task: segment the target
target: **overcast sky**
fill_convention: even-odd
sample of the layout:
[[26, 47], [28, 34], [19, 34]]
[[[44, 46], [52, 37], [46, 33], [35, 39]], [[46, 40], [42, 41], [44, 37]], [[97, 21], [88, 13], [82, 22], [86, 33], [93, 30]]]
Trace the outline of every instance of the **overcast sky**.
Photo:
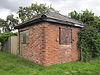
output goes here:
[[74, 10], [77, 10], [79, 12], [82, 10], [88, 9], [94, 12], [96, 16], [97, 15], [100, 16], [100, 0], [0, 0], [0, 18], [1, 18], [5, 19], [7, 15], [11, 14], [12, 12], [15, 16], [17, 14], [14, 14], [18, 11], [18, 7], [21, 6], [28, 6], [32, 4], [30, 3], [40, 3], [38, 4], [42, 3], [42, 4], [46, 3], [48, 5], [46, 6], [51, 5], [52, 5], [52, 7], [59, 11], [61, 12], [59, 13], [66, 15], [70, 12]]

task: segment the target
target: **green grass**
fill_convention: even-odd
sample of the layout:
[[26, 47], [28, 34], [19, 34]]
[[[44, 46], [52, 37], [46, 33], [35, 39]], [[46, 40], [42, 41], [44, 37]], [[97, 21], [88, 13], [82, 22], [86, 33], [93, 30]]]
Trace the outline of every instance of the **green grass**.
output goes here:
[[60, 64], [50, 66], [46, 67], [41, 66], [28, 61], [19, 57], [13, 55], [9, 53], [1, 52], [0, 53], [0, 75], [100, 75], [100, 58], [98, 58], [94, 59], [87, 63], [81, 62], [75, 62]]

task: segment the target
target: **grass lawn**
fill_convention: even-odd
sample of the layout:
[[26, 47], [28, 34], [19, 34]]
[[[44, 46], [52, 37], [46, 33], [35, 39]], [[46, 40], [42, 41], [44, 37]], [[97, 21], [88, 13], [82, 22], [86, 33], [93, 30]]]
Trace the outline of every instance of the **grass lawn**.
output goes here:
[[23, 59], [13, 55], [9, 53], [1, 52], [0, 53], [0, 75], [100, 75], [100, 58], [98, 58], [94, 59], [87, 63], [81, 62], [75, 62], [60, 64], [50, 66], [46, 67], [40, 66], [38, 65]]

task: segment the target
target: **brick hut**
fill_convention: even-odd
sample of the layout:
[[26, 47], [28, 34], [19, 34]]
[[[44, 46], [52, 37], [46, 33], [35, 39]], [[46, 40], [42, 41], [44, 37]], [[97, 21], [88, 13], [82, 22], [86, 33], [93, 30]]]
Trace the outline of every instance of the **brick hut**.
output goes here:
[[62, 15], [57, 12], [45, 12], [45, 13], [38, 16], [30, 20], [15, 27], [17, 30], [18, 28], [19, 40], [19, 55], [24, 58], [34, 62], [38, 64], [46, 66], [54, 64], [58, 64], [68, 62], [75, 61], [79, 59], [80, 52], [79, 51], [77, 47], [78, 36], [77, 32], [78, 33], [83, 26], [83, 23], [76, 20], [70, 18], [66, 16]]

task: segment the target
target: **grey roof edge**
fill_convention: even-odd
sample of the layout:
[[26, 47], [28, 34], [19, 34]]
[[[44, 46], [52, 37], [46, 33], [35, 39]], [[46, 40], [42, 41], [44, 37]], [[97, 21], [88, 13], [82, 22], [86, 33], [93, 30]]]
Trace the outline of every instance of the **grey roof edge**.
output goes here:
[[74, 20], [75, 21], [79, 21], [77, 22], [83, 23], [81, 21], [71, 18], [67, 16], [63, 15], [59, 13], [58, 14], [68, 18]]
[[41, 18], [37, 18], [37, 19], [26, 21], [28, 22], [22, 23], [14, 27], [15, 29], [19, 29], [27, 26], [31, 26], [33, 24], [40, 22], [42, 22], [42, 19]]
[[63, 15], [58, 12], [45, 12], [44, 14], [48, 17], [49, 17], [61, 20], [70, 22], [78, 24], [83, 25], [83, 22], [73, 19], [67, 16]]
[[[19, 29], [24, 27], [29, 26], [36, 23], [42, 22], [46, 21], [44, 22], [51, 22], [61, 24], [68, 25], [76, 27], [81, 27], [81, 28], [85, 26], [77, 24], [71, 22], [60, 20], [48, 17], [44, 12], [43, 14], [41, 14], [37, 17], [34, 18], [30, 20], [20, 24], [14, 27], [15, 29]], [[60, 15], [61, 15], [61, 14], [60, 13]], [[64, 15], [63, 14], [63, 16], [64, 16]]]
[[45, 21], [50, 22], [61, 24], [72, 26], [77, 27], [85, 27], [79, 24], [76, 24], [72, 22], [60, 20], [52, 18], [46, 17], [48, 18], [44, 19]]

